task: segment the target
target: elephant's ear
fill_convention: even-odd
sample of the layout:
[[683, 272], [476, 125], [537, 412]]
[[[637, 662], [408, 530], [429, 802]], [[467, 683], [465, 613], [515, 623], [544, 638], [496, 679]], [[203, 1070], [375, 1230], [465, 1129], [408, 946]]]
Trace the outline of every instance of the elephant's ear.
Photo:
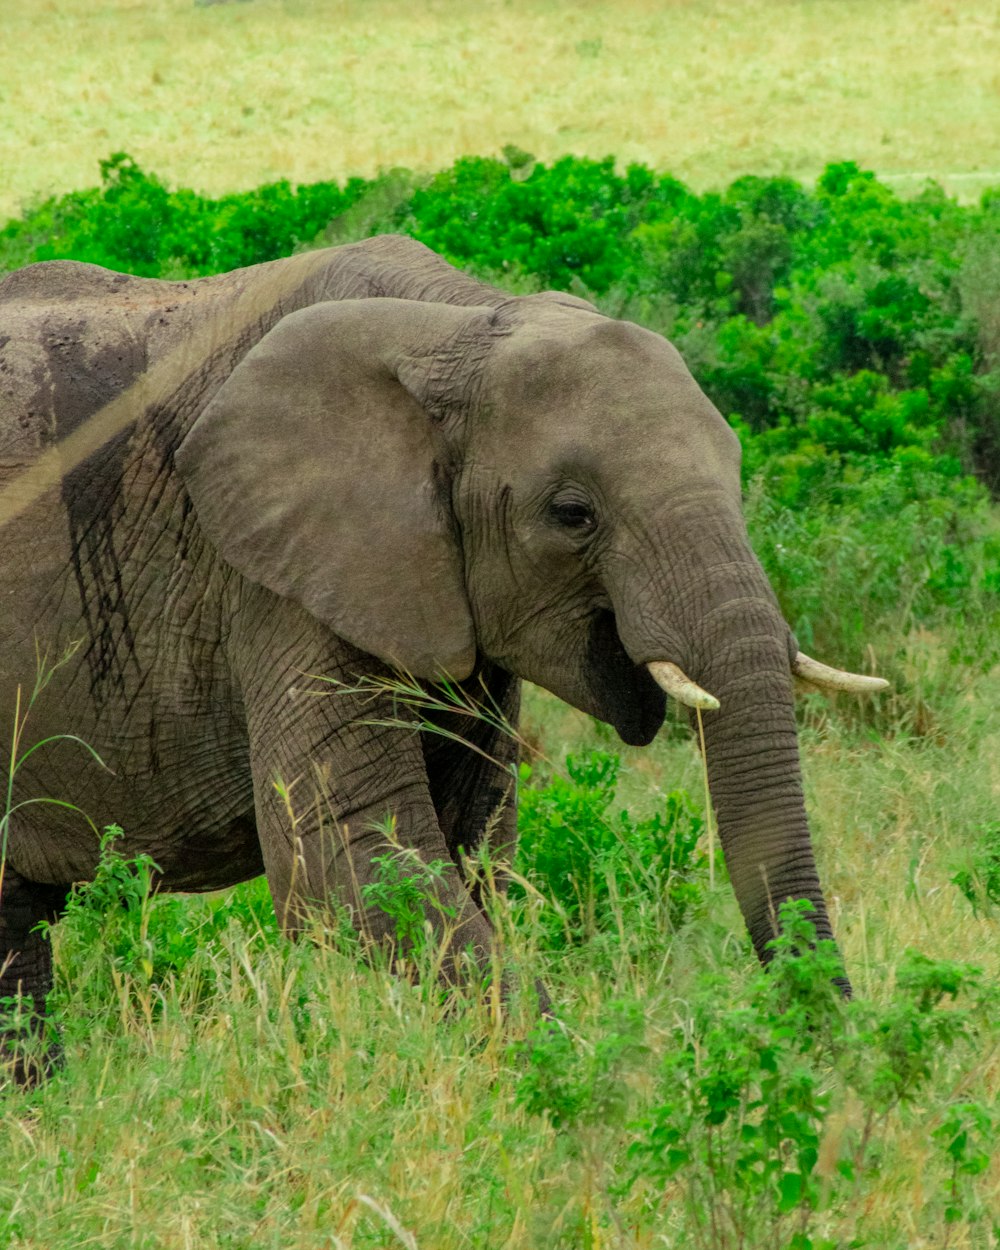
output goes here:
[[176, 462], [204, 532], [228, 563], [249, 579], [297, 602], [357, 647], [421, 677], [468, 676], [475, 664], [476, 645], [458, 544], [447, 500], [447, 448], [442, 427], [429, 416], [419, 391], [439, 348], [446, 350], [484, 310], [387, 299], [368, 299], [317, 304], [285, 316], [240, 362], [197, 419], [178, 450]]

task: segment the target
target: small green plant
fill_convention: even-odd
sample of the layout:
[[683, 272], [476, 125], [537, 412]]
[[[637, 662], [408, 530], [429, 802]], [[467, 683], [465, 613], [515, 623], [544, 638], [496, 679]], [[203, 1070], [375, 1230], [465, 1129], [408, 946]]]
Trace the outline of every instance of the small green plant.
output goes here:
[[100, 840], [100, 857], [92, 880], [74, 887], [68, 899], [59, 931], [59, 939], [66, 956], [75, 962], [92, 959], [94, 952], [100, 951], [100, 961], [90, 974], [104, 980], [103, 990], [111, 997], [114, 977], [126, 977], [149, 983], [157, 971], [157, 952], [150, 931], [150, 918], [157, 868], [152, 858], [146, 854], [125, 859], [116, 848], [124, 834], [120, 827], [112, 825], [105, 830]]
[[546, 1115], [559, 1130], [575, 1130], [586, 1125], [606, 1125], [621, 1122], [633, 1100], [627, 1079], [647, 1050], [643, 1037], [644, 1018], [640, 1004], [612, 999], [602, 1013], [594, 1040], [571, 1032], [561, 1021], [544, 1021], [535, 1026], [527, 1041], [513, 1047], [525, 1065], [515, 1094], [517, 1103], [531, 1114]]
[[782, 912], [783, 935], [777, 940], [771, 978], [760, 978], [754, 990], [762, 997], [747, 1007], [717, 1009], [711, 996], [697, 1004], [690, 1024], [678, 1028], [662, 1067], [661, 1102], [637, 1124], [638, 1136], [630, 1151], [641, 1173], [665, 1184], [678, 1177], [685, 1181], [685, 1209], [694, 1243], [719, 1249], [749, 1244], [763, 1222], [771, 1224], [772, 1245], [792, 1245], [790, 1222], [804, 1235], [809, 1215], [821, 1204], [823, 1180], [816, 1172], [822, 1128], [832, 1100], [820, 1067], [811, 1057], [819, 1037], [838, 1037], [839, 1008], [830, 982], [840, 969], [832, 943], [813, 944], [816, 934], [799, 909], [786, 905]]
[[442, 901], [438, 888], [448, 871], [454, 868], [444, 860], [425, 862], [413, 849], [398, 846], [372, 858], [375, 878], [361, 887], [363, 905], [378, 911], [388, 919], [393, 949], [402, 957], [419, 963], [440, 945], [441, 934], [435, 932], [434, 919], [443, 921], [445, 925], [456, 920], [454, 908]]
[[990, 822], [982, 829], [976, 842], [969, 852], [962, 866], [957, 869], [951, 879], [978, 914], [1000, 906], [1000, 822]]
[[[673, 1041], [664, 1058], [658, 1100], [638, 1122], [630, 1153], [639, 1176], [663, 1186], [680, 1186], [684, 1197], [685, 1227], [694, 1244], [715, 1250], [762, 1244], [805, 1250], [844, 1244], [821, 1234], [834, 1220], [851, 1220], [852, 1203], [876, 1181], [881, 1135], [897, 1110], [914, 1105], [944, 1059], [957, 1048], [972, 1053], [991, 1012], [996, 992], [982, 990], [977, 969], [908, 955], [898, 969], [896, 994], [885, 1008], [841, 1000], [831, 984], [841, 965], [833, 943], [817, 940], [804, 902], [787, 902], [781, 909], [782, 934], [772, 943], [774, 957], [768, 973], [757, 978], [750, 1006], [720, 1006], [710, 988], [694, 1005], [689, 1021], [675, 1027]], [[977, 1218], [968, 1184], [983, 1170], [982, 1156], [992, 1119], [977, 1103], [954, 1106], [932, 1135], [943, 1151], [949, 1198], [945, 1220]], [[947, 999], [966, 999], [965, 1008], [944, 1006]]]
[[933, 1130], [932, 1136], [949, 1161], [950, 1171], [947, 1182], [947, 1198], [944, 1214], [945, 1222], [952, 1224], [972, 1215], [977, 1219], [985, 1214], [977, 1200], [971, 1180], [983, 1174], [990, 1165], [995, 1146], [998, 1117], [996, 1109], [979, 1102], [965, 1102], [952, 1103], [938, 1127]]
[[616, 755], [594, 750], [586, 755], [566, 757], [566, 778], [557, 774], [544, 786], [531, 786], [532, 768], [522, 764], [519, 809], [519, 839], [512, 898], [524, 898], [524, 889], [515, 878], [520, 876], [553, 905], [541, 913], [545, 944], [555, 946], [577, 942], [617, 924], [616, 909], [634, 917], [651, 903], [670, 929], [678, 929], [702, 895], [707, 863], [698, 846], [704, 822], [686, 793], [675, 790], [666, 795], [659, 810], [647, 819], [635, 819], [626, 812], [612, 813], [621, 761]]
[[195, 997], [210, 995], [216, 975], [209, 955], [216, 940], [231, 924], [240, 926], [249, 940], [262, 936], [273, 941], [279, 931], [270, 898], [262, 881], [248, 883], [213, 899], [197, 902], [180, 895], [157, 895], [158, 865], [145, 853], [126, 858], [120, 850], [124, 831], [112, 824], [101, 836], [98, 862], [92, 880], [73, 886], [61, 920], [49, 930], [57, 949], [58, 979], [55, 1008], [64, 1015], [76, 1013], [85, 1002], [85, 1013], [100, 1016], [116, 1010], [121, 992], [128, 998], [157, 988], [182, 972], [201, 987]]

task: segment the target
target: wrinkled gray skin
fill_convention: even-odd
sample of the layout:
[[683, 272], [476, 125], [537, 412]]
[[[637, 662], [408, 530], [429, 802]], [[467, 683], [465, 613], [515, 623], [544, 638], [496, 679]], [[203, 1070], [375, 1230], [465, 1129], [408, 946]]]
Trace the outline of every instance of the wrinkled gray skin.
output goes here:
[[[482, 681], [514, 720], [521, 677], [614, 726], [626, 743], [648, 744], [664, 719], [665, 699], [643, 665], [672, 660], [722, 702], [704, 717], [711, 785], [730, 875], [758, 955], [774, 932], [774, 909], [788, 895], [812, 901], [821, 936], [830, 932], [812, 853], [801, 791], [790, 674], [795, 645], [744, 533], [737, 440], [665, 339], [559, 294], [512, 298], [457, 271], [413, 240], [386, 236], [185, 284], [139, 279], [68, 261], [34, 265], [0, 282], [0, 491], [102, 409], [125, 428], [108, 439], [97, 428], [94, 453], [3, 528], [0, 554], [0, 749], [7, 755], [17, 687], [33, 684], [36, 643], [53, 659], [80, 642], [33, 709], [29, 741], [71, 731], [95, 747], [110, 772], [65, 741], [39, 750], [17, 776], [17, 799], [49, 795], [78, 804], [96, 825], [122, 824], [127, 852], [153, 855], [167, 890], [215, 890], [266, 871], [279, 918], [293, 932], [311, 903], [338, 894], [377, 937], [385, 918], [362, 912], [358, 894], [385, 839], [374, 827], [392, 813], [400, 841], [425, 859], [455, 861], [484, 837], [509, 850], [515, 826], [508, 788], [515, 747], [480, 724], [471, 732], [497, 765], [438, 736], [370, 725], [392, 711], [347, 695], [315, 697], [314, 673], [354, 682], [399, 664], [428, 683], [448, 672], [477, 692]], [[12, 818], [0, 907], [0, 996], [22, 990], [40, 1007], [51, 982], [49, 947], [33, 925], [57, 914], [69, 886], [94, 873], [98, 839], [82, 818], [49, 806], [26, 806]], [[491, 930], [456, 867], [439, 890], [460, 921], [454, 943], [487, 958]], [[294, 823], [274, 781], [290, 786]]]

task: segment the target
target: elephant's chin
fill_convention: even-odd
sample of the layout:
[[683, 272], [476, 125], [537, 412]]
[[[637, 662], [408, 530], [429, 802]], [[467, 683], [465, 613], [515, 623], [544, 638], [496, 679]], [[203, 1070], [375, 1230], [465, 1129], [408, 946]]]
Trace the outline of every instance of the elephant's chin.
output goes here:
[[598, 716], [613, 726], [623, 741], [629, 746], [646, 746], [652, 741], [663, 722], [667, 699], [644, 667], [636, 665], [628, 656], [619, 638], [612, 612], [601, 612], [592, 622], [588, 652], [588, 682]]

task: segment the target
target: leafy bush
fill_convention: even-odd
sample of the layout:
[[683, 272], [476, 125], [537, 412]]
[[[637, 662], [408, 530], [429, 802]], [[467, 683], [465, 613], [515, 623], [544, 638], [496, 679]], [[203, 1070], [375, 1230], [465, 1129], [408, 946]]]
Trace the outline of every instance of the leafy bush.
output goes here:
[[[126, 859], [119, 849], [122, 829], [109, 825], [101, 840], [99, 861], [92, 881], [73, 886], [62, 920], [51, 930], [60, 949], [57, 967], [72, 966], [72, 983], [57, 986], [56, 1012], [64, 1012], [73, 996], [85, 994], [87, 1011], [100, 1015], [115, 1010], [121, 993], [130, 999], [138, 991], [154, 989], [172, 976], [188, 968], [232, 922], [240, 925], [247, 933], [277, 937], [277, 922], [263, 882], [249, 884], [198, 905], [192, 899], [177, 895], [156, 896], [158, 867], [148, 854]], [[205, 981], [205, 993], [211, 988], [211, 973], [207, 963], [198, 973]]]
[[[842, 1243], [815, 1235], [821, 1212], [844, 1212], [859, 1191], [877, 1183], [880, 1142], [892, 1115], [917, 1104], [920, 1095], [952, 1051], [973, 1055], [997, 994], [982, 987], [977, 969], [907, 954], [898, 968], [894, 998], [882, 1009], [863, 1002], [843, 1003], [830, 985], [840, 965], [833, 942], [818, 942], [800, 901], [782, 905], [783, 932], [772, 944], [776, 955], [768, 976], [758, 977], [750, 1007], [720, 1006], [712, 993], [696, 1005], [690, 1024], [677, 1027], [673, 1045], [664, 1058], [659, 1102], [639, 1122], [631, 1151], [640, 1173], [663, 1183], [681, 1177], [693, 1243], [714, 1249], [766, 1242], [799, 1250]], [[949, 1192], [944, 1220], [981, 1216], [967, 1180], [983, 1170], [996, 1115], [985, 1104], [955, 1103], [934, 1133], [945, 1153]], [[858, 1120], [842, 1114], [855, 1098], [865, 1108]], [[966, 1006], [944, 1006], [960, 998]]]
[[[672, 929], [678, 928], [701, 896], [706, 861], [698, 846], [704, 822], [684, 791], [673, 791], [664, 797], [662, 808], [646, 819], [636, 820], [625, 811], [612, 814], [620, 763], [618, 756], [594, 750], [583, 756], [566, 758], [567, 777], [555, 776], [542, 787], [522, 786], [519, 799], [519, 841], [515, 869], [550, 904], [540, 915], [545, 944], [551, 947], [581, 941], [616, 924], [620, 915], [633, 916], [652, 907]], [[524, 898], [524, 889], [514, 881], [513, 898]], [[531, 780], [531, 769], [525, 765], [521, 772], [522, 783]]]
[[390, 851], [373, 857], [374, 872], [372, 880], [361, 887], [361, 898], [366, 907], [380, 912], [389, 920], [391, 936], [389, 946], [400, 968], [410, 964], [425, 970], [431, 967], [441, 939], [434, 929], [432, 917], [447, 926], [456, 920], [454, 909], [441, 901], [437, 888], [446, 876], [450, 865], [443, 860], [423, 861], [414, 849], [397, 846]]
[[988, 913], [992, 907], [1000, 908], [1000, 822], [991, 822], [981, 829], [975, 842], [969, 849], [951, 879], [972, 906], [974, 911]]
[[11, 222], [0, 233], [0, 271], [36, 261], [64, 258], [79, 260], [145, 276], [190, 277], [220, 272], [288, 255], [313, 239], [334, 218], [347, 210], [367, 185], [352, 179], [343, 190], [331, 181], [294, 189], [286, 180], [212, 201], [184, 188], [170, 192], [157, 177], [145, 174], [127, 154], [117, 153], [101, 163], [101, 188], [48, 199], [23, 220]]
[[514, 1048], [526, 1063], [515, 1094], [518, 1104], [531, 1114], [544, 1115], [559, 1129], [579, 1130], [582, 1126], [621, 1123], [628, 1111], [631, 1100], [627, 1080], [628, 1074], [649, 1051], [643, 1040], [644, 1020], [640, 1004], [612, 999], [601, 1014], [598, 1037], [590, 1046], [561, 1024], [548, 1021], [536, 1026], [528, 1041]]
[[584, 1037], [550, 1024], [539, 1026], [521, 1052], [524, 1065], [517, 1102], [589, 1151], [593, 1166], [601, 1167], [608, 1129], [631, 1121], [631, 1175], [617, 1189], [644, 1193], [650, 1210], [668, 1222], [678, 1242], [718, 1250], [763, 1244], [793, 1250], [888, 1243], [866, 1235], [865, 1213], [882, 1182], [882, 1164], [902, 1121], [921, 1123], [937, 1153], [922, 1162], [928, 1194], [936, 1193], [919, 1217], [930, 1229], [962, 1220], [973, 1226], [987, 1216], [974, 1182], [988, 1167], [997, 1112], [964, 1084], [961, 1097], [928, 1110], [926, 1094], [947, 1067], [961, 1071], [991, 1034], [997, 991], [984, 986], [977, 968], [906, 954], [897, 968], [895, 989], [886, 1005], [843, 1001], [831, 983], [841, 968], [835, 945], [817, 939], [803, 902], [788, 902], [781, 909], [782, 930], [768, 972], [757, 976], [744, 1002], [732, 1003], [720, 978], [706, 972], [665, 1039], [655, 1089], [636, 1079], [650, 1053], [649, 1025], [636, 1002], [613, 1000], [605, 1006], [594, 1035]]
[[[897, 453], [864, 471], [847, 463], [832, 474], [821, 456], [811, 463], [802, 455], [761, 460], [747, 497], [748, 522], [754, 545], [802, 648], [834, 655], [846, 666], [867, 666], [872, 638], [891, 638], [899, 648], [913, 628], [947, 628], [956, 642], [956, 658], [977, 669], [988, 668], [1000, 655], [1000, 528], [978, 485], [956, 472], [947, 477], [921, 452]], [[799, 484], [811, 472], [813, 483], [810, 507], [802, 507]], [[795, 476], [790, 500], [786, 493], [786, 472]]]

